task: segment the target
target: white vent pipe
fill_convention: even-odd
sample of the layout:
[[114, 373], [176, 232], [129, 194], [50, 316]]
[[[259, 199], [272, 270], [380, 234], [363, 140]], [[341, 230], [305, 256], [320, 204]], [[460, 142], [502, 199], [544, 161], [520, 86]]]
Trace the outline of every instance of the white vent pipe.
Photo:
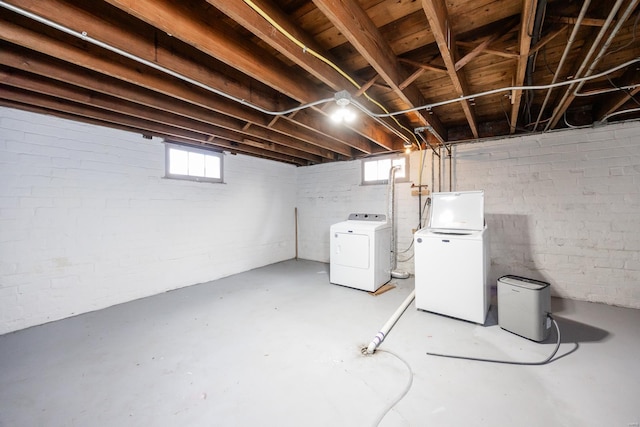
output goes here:
[[390, 273], [393, 278], [405, 279], [409, 277], [409, 273], [397, 270], [397, 227], [395, 219], [395, 174], [398, 169], [400, 169], [400, 166], [391, 166], [389, 173], [388, 186], [388, 194], [389, 198], [388, 203], [388, 220], [391, 224], [391, 235], [390, 268]]

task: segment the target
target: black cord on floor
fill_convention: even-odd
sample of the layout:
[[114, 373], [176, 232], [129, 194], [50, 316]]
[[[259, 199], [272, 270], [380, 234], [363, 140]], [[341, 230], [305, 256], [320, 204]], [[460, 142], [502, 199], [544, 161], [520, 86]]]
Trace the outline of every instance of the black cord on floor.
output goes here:
[[521, 365], [542, 365], [547, 363], [551, 361], [556, 354], [560, 346], [561, 342], [561, 336], [559, 327], [557, 323], [549, 313], [548, 316], [554, 324], [557, 334], [557, 342], [555, 347], [553, 351], [545, 360], [536, 362], [522, 362], [503, 360], [491, 359], [479, 358], [464, 356], [443, 354], [437, 353], [433, 353], [427, 352], [426, 355], [459, 359], [476, 361], [496, 363], [506, 364]]

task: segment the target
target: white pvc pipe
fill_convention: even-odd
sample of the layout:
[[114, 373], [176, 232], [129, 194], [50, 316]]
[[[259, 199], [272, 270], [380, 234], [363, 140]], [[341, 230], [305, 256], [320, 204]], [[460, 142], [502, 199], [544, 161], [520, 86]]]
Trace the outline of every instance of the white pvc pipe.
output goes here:
[[390, 330], [401, 316], [406, 309], [411, 303], [415, 297], [415, 289], [410, 294], [389, 319], [380, 330], [373, 339], [369, 345], [366, 351], [367, 354], [373, 354], [375, 350], [379, 345], [383, 341]]
[[389, 195], [388, 208], [389, 220], [392, 228], [391, 233], [391, 248], [390, 271], [390, 275], [394, 278], [405, 279], [410, 276], [408, 272], [397, 270], [397, 253], [398, 249], [397, 238], [397, 225], [395, 219], [395, 172], [400, 169], [400, 166], [391, 166], [389, 174]]
[[391, 166], [389, 171], [388, 186], [388, 220], [391, 226], [391, 238], [390, 271], [393, 272], [397, 266], [397, 259], [396, 255], [397, 249], [397, 228], [395, 220], [395, 174], [398, 169], [400, 169], [400, 166]]

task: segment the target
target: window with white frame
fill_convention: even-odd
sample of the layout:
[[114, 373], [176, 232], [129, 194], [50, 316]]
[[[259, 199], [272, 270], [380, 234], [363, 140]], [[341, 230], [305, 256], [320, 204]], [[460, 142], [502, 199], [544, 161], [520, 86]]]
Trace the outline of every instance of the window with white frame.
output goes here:
[[166, 161], [165, 176], [169, 178], [191, 180], [195, 181], [219, 183], [223, 182], [223, 154], [218, 152], [211, 151], [199, 148], [168, 143], [165, 143], [166, 151]]
[[395, 173], [396, 182], [405, 182], [409, 180], [409, 165], [408, 156], [404, 155], [398, 155], [394, 156], [390, 156], [371, 158], [362, 160], [362, 184], [384, 184], [388, 183], [390, 167], [394, 166], [399, 166], [399, 169]]

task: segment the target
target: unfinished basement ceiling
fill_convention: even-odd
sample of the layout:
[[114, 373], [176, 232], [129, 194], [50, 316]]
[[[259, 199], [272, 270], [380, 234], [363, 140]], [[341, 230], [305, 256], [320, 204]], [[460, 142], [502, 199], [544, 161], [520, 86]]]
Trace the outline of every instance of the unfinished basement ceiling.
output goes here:
[[[149, 136], [301, 165], [324, 163], [402, 150], [405, 144], [437, 145], [640, 118], [640, 67], [639, 0], [351, 0], [337, 1], [197, 0], [185, 2], [162, 0], [68, 0], [0, 0], [0, 105], [133, 131]], [[349, 100], [358, 117], [350, 124], [334, 124], [329, 117], [340, 98]], [[555, 88], [517, 89], [556, 84]]]

